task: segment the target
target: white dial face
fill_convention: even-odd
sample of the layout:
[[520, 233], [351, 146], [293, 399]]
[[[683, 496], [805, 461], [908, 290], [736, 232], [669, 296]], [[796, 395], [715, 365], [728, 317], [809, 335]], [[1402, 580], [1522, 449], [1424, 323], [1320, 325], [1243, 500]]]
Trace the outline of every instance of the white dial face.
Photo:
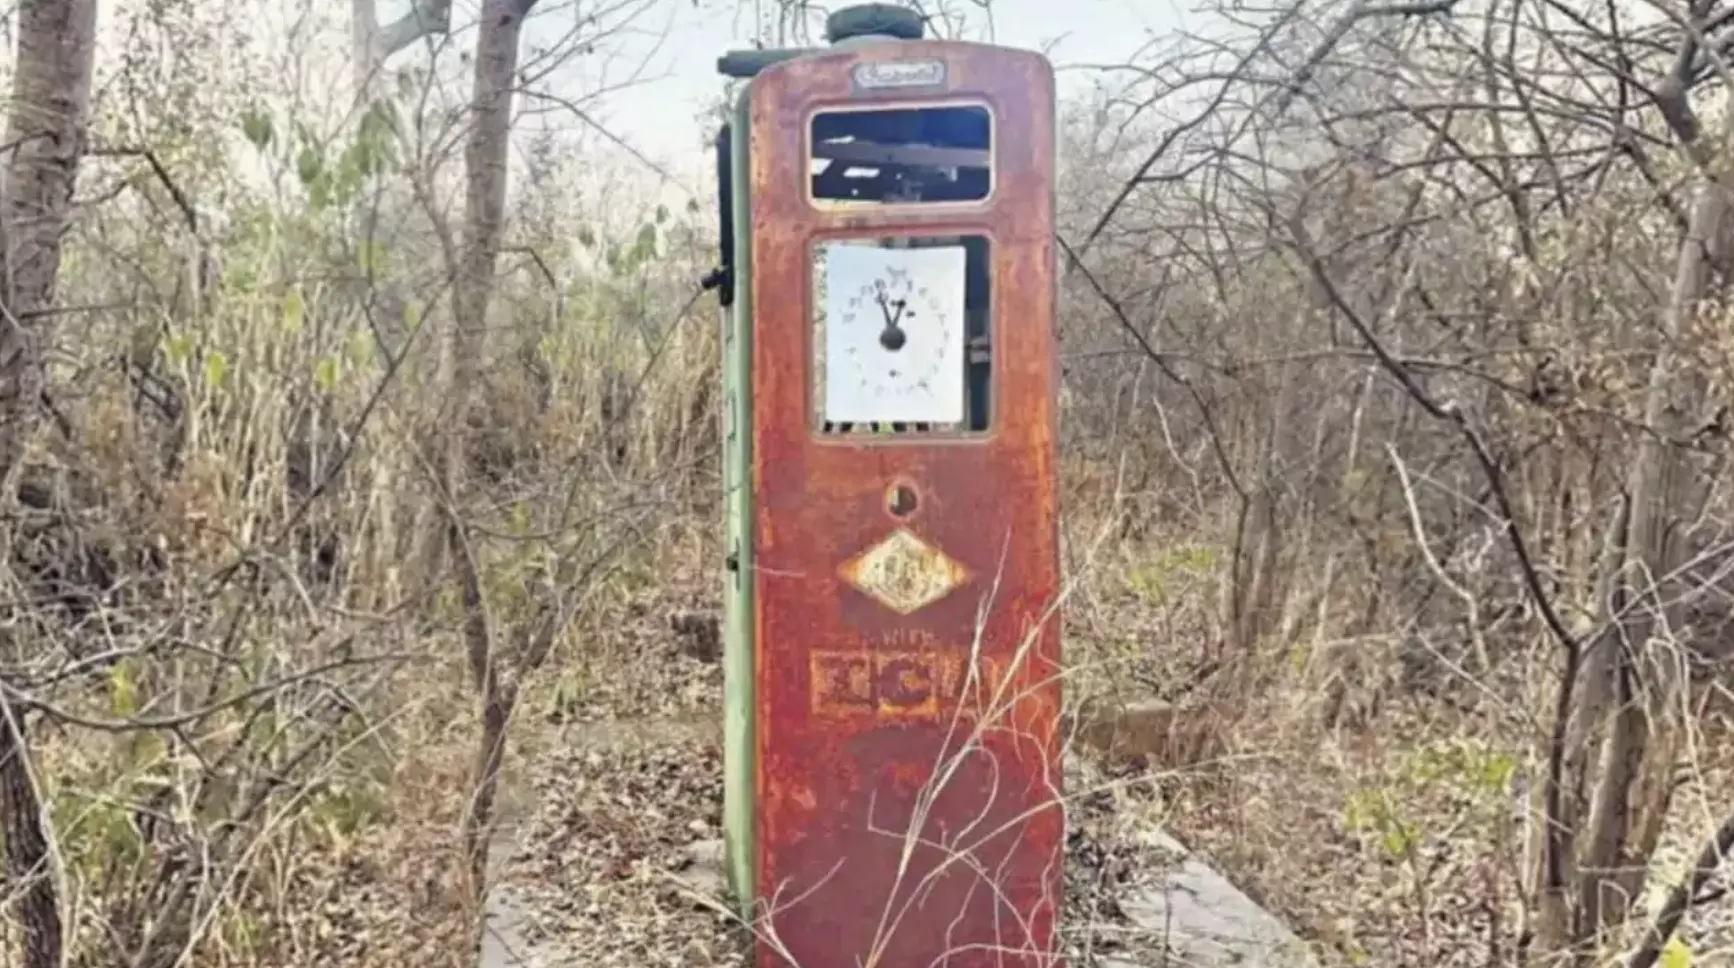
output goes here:
[[944, 359], [943, 347], [950, 321], [929, 288], [915, 280], [907, 270], [889, 267], [884, 275], [862, 285], [846, 302], [841, 325], [862, 330], [879, 326], [877, 339], [852, 341], [846, 346], [844, 363], [850, 370], [837, 376], [856, 381], [859, 393], [877, 398], [896, 397], [930, 390]]
[[828, 245], [827, 260], [825, 420], [841, 422], [958, 422], [964, 416], [962, 306], [964, 251], [960, 246], [919, 249], [887, 249], [847, 243]]

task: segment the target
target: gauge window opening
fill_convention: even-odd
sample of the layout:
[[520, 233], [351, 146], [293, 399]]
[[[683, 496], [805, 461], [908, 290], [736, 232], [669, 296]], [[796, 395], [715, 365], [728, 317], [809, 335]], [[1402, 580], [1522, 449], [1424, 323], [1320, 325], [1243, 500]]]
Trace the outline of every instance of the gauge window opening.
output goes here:
[[994, 401], [990, 240], [981, 235], [833, 239], [817, 241], [811, 249], [811, 377], [808, 394], [813, 431], [823, 437], [981, 436], [991, 430]]

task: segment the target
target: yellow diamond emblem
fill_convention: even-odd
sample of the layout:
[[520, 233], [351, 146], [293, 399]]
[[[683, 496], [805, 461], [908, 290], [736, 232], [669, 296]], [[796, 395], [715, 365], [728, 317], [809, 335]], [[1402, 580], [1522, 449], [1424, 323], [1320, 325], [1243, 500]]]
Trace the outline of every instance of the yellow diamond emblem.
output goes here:
[[841, 569], [841, 576], [857, 589], [895, 611], [907, 614], [933, 603], [963, 584], [969, 578], [967, 569], [908, 530], [900, 528], [845, 563]]

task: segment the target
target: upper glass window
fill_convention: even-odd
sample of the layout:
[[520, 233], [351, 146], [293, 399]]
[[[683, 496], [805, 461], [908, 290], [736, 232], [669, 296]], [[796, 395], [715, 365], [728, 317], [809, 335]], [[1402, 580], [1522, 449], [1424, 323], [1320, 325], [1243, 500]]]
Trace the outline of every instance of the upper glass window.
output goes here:
[[809, 136], [811, 198], [817, 206], [829, 208], [862, 206], [978, 202], [989, 198], [994, 186], [993, 116], [987, 106], [978, 104], [950, 104], [925, 107], [901, 107], [821, 111], [811, 117]]

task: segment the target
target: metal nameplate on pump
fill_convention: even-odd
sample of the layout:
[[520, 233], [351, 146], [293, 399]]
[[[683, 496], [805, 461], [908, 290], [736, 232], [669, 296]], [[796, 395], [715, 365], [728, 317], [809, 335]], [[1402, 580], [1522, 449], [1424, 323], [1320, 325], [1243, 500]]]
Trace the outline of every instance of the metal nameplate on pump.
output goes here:
[[947, 74], [945, 61], [936, 59], [876, 61], [858, 63], [852, 71], [855, 84], [860, 88], [873, 90], [944, 86]]

